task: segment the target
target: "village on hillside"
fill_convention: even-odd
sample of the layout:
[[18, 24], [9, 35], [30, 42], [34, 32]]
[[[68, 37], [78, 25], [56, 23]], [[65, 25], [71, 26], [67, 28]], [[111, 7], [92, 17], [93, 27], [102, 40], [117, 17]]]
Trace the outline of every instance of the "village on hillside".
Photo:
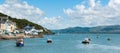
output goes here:
[[23, 29], [18, 29], [15, 22], [10, 21], [8, 18], [9, 17], [5, 17], [1, 16], [0, 19], [0, 39], [10, 39], [21, 38], [21, 37], [25, 38], [29, 38], [42, 37], [42, 34], [43, 30], [39, 30], [35, 29], [35, 27], [34, 26], [30, 26], [28, 23]]

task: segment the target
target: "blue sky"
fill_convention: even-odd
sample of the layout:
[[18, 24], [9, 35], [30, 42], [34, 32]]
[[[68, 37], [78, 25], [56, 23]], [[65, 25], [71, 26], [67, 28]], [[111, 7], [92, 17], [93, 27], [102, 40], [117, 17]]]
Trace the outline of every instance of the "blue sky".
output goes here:
[[[63, 16], [64, 16], [64, 14], [63, 9], [67, 8], [71, 8], [77, 4], [82, 4], [83, 1], [89, 2], [87, 1], [89, 0], [23, 0], [21, 1], [26, 1], [31, 5], [36, 6], [34, 7], [38, 7], [46, 13], [46, 16], [50, 16], [51, 17], [57, 15], [55, 16], [60, 16], [58, 15]], [[109, 0], [101, 0], [102, 5], [106, 5], [107, 4]], [[84, 5], [89, 5], [87, 3]], [[95, 0], [97, 1], [99, 0]]]
[[14, 17], [21, 19], [26, 19], [33, 22], [43, 26], [44, 27], [48, 28], [49, 29], [61, 29], [71, 27], [81, 26], [82, 27], [92, 27], [96, 26], [111, 25], [119, 25], [120, 20], [119, 16], [120, 12], [119, 8], [120, 10], [119, 4], [120, 6], [120, 1], [118, 0], [0, 0], [0, 12], [2, 12], [3, 13], [11, 16]]
[[[63, 9], [67, 8], [71, 8], [77, 4], [82, 4], [83, 1], [89, 2], [87, 1], [89, 0], [75, 0], [77, 1], [73, 0], [22, 0], [20, 1], [25, 1], [29, 4], [39, 8], [45, 12], [46, 14], [46, 16], [51, 16], [49, 17], [56, 16], [60, 16], [58, 15], [63, 16], [64, 16], [64, 14]], [[101, 0], [103, 6], [104, 5], [107, 3], [108, 3], [109, 0]], [[6, 1], [4, 0], [0, 0], [0, 4], [4, 3]], [[84, 5], [89, 5], [87, 3]], [[99, 0], [95, 0], [97, 1]]]
[[81, 0], [75, 0], [77, 1], [69, 0], [24, 0], [26, 1], [31, 5], [33, 5], [40, 8], [42, 10], [46, 13], [46, 15], [51, 17], [57, 15], [65, 15], [63, 13], [63, 9], [66, 8], [73, 7], [75, 5], [80, 3], [81, 2], [83, 1]]

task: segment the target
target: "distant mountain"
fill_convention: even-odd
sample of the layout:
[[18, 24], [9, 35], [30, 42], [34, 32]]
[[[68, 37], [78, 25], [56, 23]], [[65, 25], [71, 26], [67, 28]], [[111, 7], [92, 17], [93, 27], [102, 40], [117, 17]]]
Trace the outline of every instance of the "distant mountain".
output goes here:
[[25, 19], [21, 19], [13, 18], [9, 16], [2, 13], [0, 13], [0, 17], [8, 17], [9, 20], [16, 23], [17, 28], [20, 29], [24, 29], [25, 26], [29, 24], [31, 26], [33, 26], [37, 29], [42, 29], [44, 34], [50, 34], [54, 33], [50, 30], [48, 30], [48, 29], [41, 26], [35, 23], [29, 21]]
[[64, 29], [56, 30], [51, 30], [55, 33], [120, 33], [120, 25], [113, 25], [109, 26], [104, 26], [90, 27], [72, 27]]

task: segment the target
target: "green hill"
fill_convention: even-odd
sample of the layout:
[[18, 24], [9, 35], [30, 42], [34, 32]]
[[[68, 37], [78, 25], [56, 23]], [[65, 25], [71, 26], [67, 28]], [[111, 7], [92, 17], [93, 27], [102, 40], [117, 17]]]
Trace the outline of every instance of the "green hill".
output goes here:
[[24, 29], [25, 26], [29, 24], [31, 26], [33, 26], [37, 29], [42, 29], [44, 34], [53, 34], [52, 31], [45, 28], [35, 23], [29, 21], [25, 19], [21, 19], [13, 18], [10, 16], [6, 15], [2, 13], [0, 13], [0, 16], [3, 17], [8, 17], [9, 20], [16, 23], [17, 28], [20, 29]]
[[72, 27], [64, 29], [58, 30], [53, 30], [54, 33], [93, 33], [93, 34], [97, 33], [101, 33], [104, 34], [102, 33], [107, 34], [120, 34], [120, 25], [111, 25], [109, 26], [103, 26], [89, 27]]

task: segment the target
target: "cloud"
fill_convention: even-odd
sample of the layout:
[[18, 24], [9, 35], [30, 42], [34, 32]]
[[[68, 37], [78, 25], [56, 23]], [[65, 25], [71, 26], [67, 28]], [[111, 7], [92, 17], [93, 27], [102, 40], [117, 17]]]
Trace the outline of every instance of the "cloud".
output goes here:
[[[64, 9], [64, 13], [69, 17], [63, 16], [65, 17], [60, 16], [56, 16], [56, 15], [52, 17], [44, 17], [44, 13], [45, 14], [42, 10], [38, 8], [28, 4], [26, 1], [16, 0], [6, 0], [5, 3], [1, 4], [0, 7], [0, 12], [4, 13], [5, 14], [10, 15], [10, 16], [22, 19], [26, 19], [36, 23], [43, 26], [44, 27], [51, 29], [58, 29], [70, 27], [81, 26], [88, 26], [86, 27], [91, 26], [89, 27], [94, 26], [109, 25], [115, 25], [120, 24], [120, 9], [119, 11], [120, 7], [120, 1], [118, 0], [110, 0], [107, 5], [105, 5], [103, 6], [101, 2], [99, 2], [103, 0], [83, 0], [83, 3], [79, 4], [78, 4], [72, 8], [70, 8]], [[86, 5], [86, 1], [89, 1], [89, 6], [88, 3]]]
[[114, 7], [120, 5], [120, 1], [118, 0], [110, 0], [109, 4], [108, 5], [112, 7]]
[[0, 7], [0, 12], [1, 12], [8, 15], [13, 17], [16, 18], [22, 19], [26, 19], [33, 22], [43, 26], [44, 27], [48, 28], [49, 29], [57, 29], [64, 28], [63, 24], [61, 24], [65, 21], [63, 21], [64, 19], [60, 16], [46, 17], [43, 15], [45, 14], [42, 10], [38, 8], [28, 4], [26, 1], [16, 0], [5, 0], [5, 3], [1, 4]]
[[20, 0], [5, 0], [5, 3], [1, 4], [0, 7], [0, 12], [4, 13], [5, 14], [9, 15], [13, 17], [23, 19], [27, 19], [34, 22], [38, 21], [38, 19], [42, 17], [43, 15], [44, 17], [44, 12], [40, 9], [31, 5], [30, 5], [26, 2], [24, 0], [24, 2]]
[[54, 17], [45, 17], [41, 19], [38, 23], [39, 24], [49, 29], [58, 29], [65, 28], [65, 27], [67, 24], [66, 25], [64, 21], [66, 20], [62, 19], [64, 18], [60, 16], [56, 16]]
[[86, 5], [80, 4], [76, 5], [75, 8], [71, 9], [72, 8], [64, 9], [64, 13], [69, 16], [71, 20], [71, 21], [74, 23], [70, 25], [84, 26], [94, 26], [109, 25], [115, 25], [120, 24], [119, 21], [120, 23], [120, 17], [119, 19], [120, 15], [120, 9], [119, 11], [120, 7], [120, 1], [118, 0], [110, 0], [108, 4], [104, 6], [103, 6], [101, 2], [100, 4], [100, 0], [97, 2], [96, 2], [93, 0], [89, 0], [90, 6], [91, 7], [84, 6]]
[[91, 8], [92, 7], [96, 6], [95, 5], [95, 1], [93, 0], [89, 0]]

